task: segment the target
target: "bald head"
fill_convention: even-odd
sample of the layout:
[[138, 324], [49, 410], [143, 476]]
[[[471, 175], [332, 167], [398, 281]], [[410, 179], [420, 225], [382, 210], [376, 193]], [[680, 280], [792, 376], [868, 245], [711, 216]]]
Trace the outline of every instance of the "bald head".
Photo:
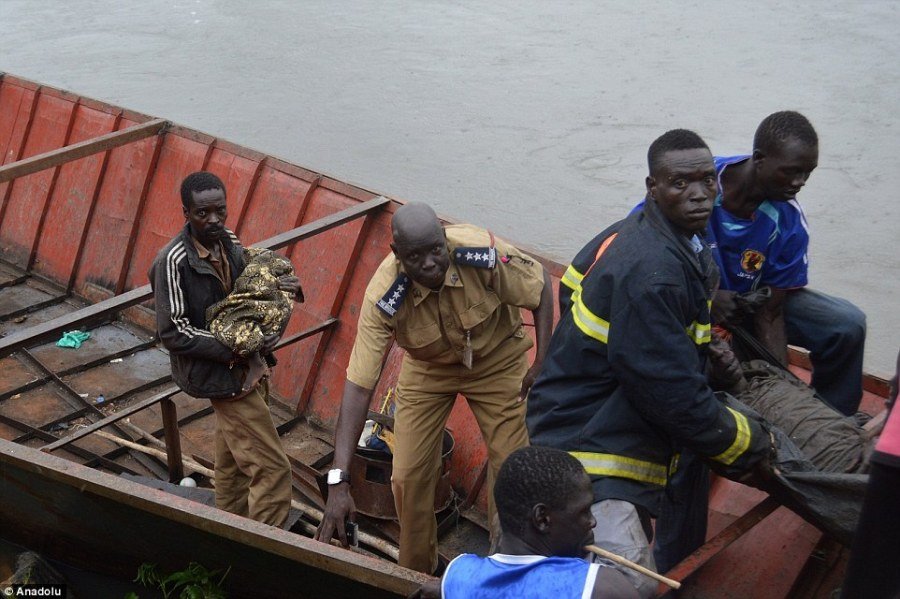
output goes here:
[[392, 220], [393, 252], [400, 261], [406, 274], [415, 281], [431, 289], [439, 289], [443, 284], [443, 279], [449, 265], [449, 255], [443, 228], [436, 214], [430, 206], [420, 203], [410, 203], [401, 207], [396, 211]]
[[418, 244], [424, 240], [431, 240], [436, 232], [440, 232], [443, 236], [441, 224], [434, 210], [427, 204], [415, 202], [400, 207], [395, 213], [392, 220], [392, 232], [394, 244], [405, 247]]

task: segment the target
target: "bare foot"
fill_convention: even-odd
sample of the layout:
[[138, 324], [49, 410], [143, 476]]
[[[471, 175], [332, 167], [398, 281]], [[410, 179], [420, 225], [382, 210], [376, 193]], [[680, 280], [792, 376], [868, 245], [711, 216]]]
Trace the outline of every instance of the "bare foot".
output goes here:
[[258, 351], [248, 358], [248, 372], [243, 387], [243, 392], [248, 392], [256, 387], [260, 381], [268, 372], [268, 367], [264, 359]]

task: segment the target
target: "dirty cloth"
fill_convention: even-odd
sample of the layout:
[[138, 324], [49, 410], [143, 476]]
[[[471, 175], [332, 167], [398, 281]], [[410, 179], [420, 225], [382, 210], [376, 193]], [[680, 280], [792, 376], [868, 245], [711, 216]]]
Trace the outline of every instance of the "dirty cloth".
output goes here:
[[250, 247], [243, 250], [246, 265], [242, 273], [235, 281], [231, 293], [223, 300], [214, 304], [207, 309], [206, 316], [210, 333], [240, 356], [248, 356], [262, 347], [264, 337], [281, 333], [291, 314], [293, 306], [291, 292], [278, 290], [278, 279], [283, 276], [292, 276], [294, 272], [291, 262], [286, 258], [268, 249]]
[[[761, 489], [809, 522], [846, 546], [850, 546], [857, 526], [869, 477], [865, 474], [854, 473], [824, 472], [808, 459], [787, 434], [773, 425], [770, 429], [775, 439], [776, 453], [773, 462], [778, 472], [771, 479], [760, 485]], [[726, 405], [759, 422], [763, 416], [728, 394], [720, 394]]]
[[75, 330], [73, 331], [64, 332], [63, 336], [56, 342], [57, 347], [80, 348], [83, 342], [90, 338], [91, 334], [88, 332]]
[[792, 375], [762, 360], [754, 360], [743, 364], [744, 375], [750, 386], [746, 390], [736, 395], [737, 399], [754, 410], [785, 433], [809, 461], [820, 471], [831, 473], [856, 472], [862, 467], [866, 441], [863, 429], [851, 418], [845, 416], [820, 400], [811, 388]]

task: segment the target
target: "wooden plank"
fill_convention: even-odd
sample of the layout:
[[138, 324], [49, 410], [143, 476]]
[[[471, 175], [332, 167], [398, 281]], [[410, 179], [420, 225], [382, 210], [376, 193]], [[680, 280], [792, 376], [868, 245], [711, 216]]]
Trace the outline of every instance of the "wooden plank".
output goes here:
[[169, 122], [160, 118], [148, 122], [78, 143], [5, 165], [0, 167], [0, 183], [4, 182], [56, 166], [152, 136], [162, 131]]
[[177, 414], [177, 409], [171, 398], [163, 398], [160, 404], [164, 430], [166, 450], [170, 482], [177, 483], [184, 477], [184, 468], [182, 460], [181, 448]]
[[111, 425], [144, 409], [171, 397], [181, 391], [177, 386], [172, 386], [157, 394], [143, 401], [118, 411], [113, 414], [77, 431], [71, 435], [42, 447], [40, 450], [48, 453], [73, 442], [107, 426]]
[[147, 285], [76, 311], [72, 313], [14, 333], [0, 339], [0, 357], [5, 357], [22, 348], [52, 339], [68, 330], [106, 318], [109, 314], [137, 304], [149, 298], [152, 294], [149, 285]]
[[[112, 314], [152, 298], [152, 290], [150, 285], [145, 285], [69, 314], [26, 329], [0, 339], [0, 359], [26, 347], [54, 338], [67, 330], [102, 319]], [[333, 214], [298, 228], [272, 237], [255, 245], [272, 249], [277, 249], [348, 222], [379, 208], [390, 202], [389, 198], [379, 197], [369, 201]]]

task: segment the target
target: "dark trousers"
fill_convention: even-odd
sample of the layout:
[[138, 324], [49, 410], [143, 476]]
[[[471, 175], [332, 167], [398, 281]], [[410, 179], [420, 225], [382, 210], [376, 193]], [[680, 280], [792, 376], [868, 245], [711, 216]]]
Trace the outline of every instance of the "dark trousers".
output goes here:
[[843, 585], [841, 597], [845, 599], [894, 599], [900, 596], [900, 509], [900, 468], [893, 467], [878, 463], [872, 463], [872, 468], [858, 527], [854, 539], [846, 578]]
[[658, 572], [665, 573], [705, 543], [707, 528], [709, 488], [710, 482], [708, 467], [692, 453], [686, 450], [681, 453], [677, 471], [671, 478], [656, 521], [654, 548], [654, 557]]

